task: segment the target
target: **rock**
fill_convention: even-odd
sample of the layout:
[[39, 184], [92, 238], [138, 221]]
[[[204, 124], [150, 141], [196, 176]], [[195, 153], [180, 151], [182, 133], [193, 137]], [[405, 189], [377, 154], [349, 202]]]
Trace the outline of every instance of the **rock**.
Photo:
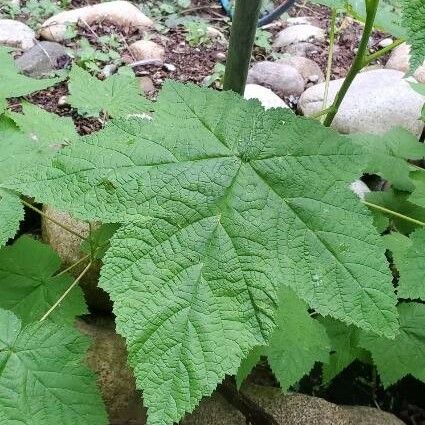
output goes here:
[[152, 79], [146, 76], [141, 76], [143, 77], [138, 78], [139, 84], [140, 89], [142, 93], [146, 94], [150, 94], [154, 92], [155, 91], [155, 87], [153, 82]]
[[321, 41], [325, 40], [325, 31], [318, 27], [308, 24], [303, 24], [297, 25], [290, 26], [282, 30], [278, 33], [276, 38], [272, 46], [277, 49], [281, 49], [292, 44], [314, 40], [318, 40]]
[[63, 46], [55, 42], [43, 41], [36, 44], [21, 56], [17, 58], [15, 62], [18, 68], [25, 74], [32, 77], [38, 77], [47, 76], [55, 70], [64, 68], [67, 64], [71, 60]]
[[21, 22], [9, 19], [0, 19], [0, 45], [23, 49], [24, 50], [31, 48], [35, 43], [35, 34], [33, 30], [23, 23]]
[[[43, 216], [42, 221], [42, 234], [43, 240], [53, 248], [58, 253], [64, 267], [70, 266], [83, 258], [86, 254], [81, 251], [81, 239]], [[112, 311], [112, 305], [108, 295], [101, 289], [97, 286], [100, 270], [100, 263], [95, 263], [80, 281], [80, 285], [83, 289], [88, 306], [91, 312], [97, 312], [108, 313]], [[85, 238], [89, 233], [89, 224], [73, 218], [67, 213], [60, 212], [48, 206], [44, 206], [43, 210], [46, 215], [81, 235]], [[69, 272], [76, 277], [82, 272], [88, 263], [88, 260], [75, 267]], [[93, 224], [91, 228], [96, 228], [97, 224]]]
[[230, 404], [218, 393], [216, 393], [210, 398], [203, 400], [198, 408], [191, 414], [186, 416], [186, 418], [179, 425], [246, 425], [246, 421], [244, 415]]
[[379, 42], [379, 46], [383, 48], [390, 46], [394, 41], [392, 38], [386, 38], [384, 39]]
[[[394, 69], [402, 72], [406, 74], [409, 70], [410, 66], [410, 51], [411, 49], [409, 45], [404, 43], [399, 46], [393, 50], [386, 64], [385, 68], [390, 69]], [[425, 83], [425, 59], [423, 63], [414, 73], [414, 77], [418, 82]]]
[[124, 339], [115, 333], [114, 327], [114, 323], [112, 319], [101, 317], [87, 321], [79, 320], [76, 325], [82, 332], [90, 337], [93, 341], [87, 355], [87, 361], [88, 365], [97, 375], [99, 387], [108, 413], [110, 423], [140, 425], [146, 424], [146, 411], [143, 406], [141, 397], [139, 393], [136, 389], [135, 380], [131, 369], [127, 364], [127, 354]]
[[[380, 134], [385, 133], [393, 127], [403, 127], [415, 134], [420, 135], [423, 125], [419, 119], [425, 98], [413, 90], [407, 81], [403, 79], [403, 73], [395, 70], [383, 69], [365, 72], [358, 74], [345, 97], [332, 125], [336, 129], [342, 133], [366, 132]], [[324, 82], [306, 90], [299, 99], [298, 107], [304, 115], [309, 116], [322, 110], [325, 87]], [[327, 107], [332, 103], [344, 80], [342, 79], [330, 81]]]
[[118, 70], [118, 66], [116, 64], [112, 63], [113, 64], [107, 64], [102, 68], [101, 75], [103, 78], [107, 78], [114, 74]]
[[165, 49], [161, 46], [153, 41], [147, 40], [140, 40], [133, 43], [129, 46], [129, 50], [131, 54], [135, 61], [146, 60], [154, 60], [164, 62], [165, 58]]
[[372, 192], [369, 188], [364, 182], [360, 180], [357, 180], [350, 184], [350, 187], [351, 191], [357, 195], [359, 199], [364, 200], [366, 194]]
[[293, 95], [298, 97], [304, 90], [305, 85], [303, 78], [297, 70], [291, 66], [284, 64], [266, 61], [258, 62], [249, 70], [247, 82], [248, 83], [258, 84], [271, 89], [274, 92], [281, 97]]
[[217, 39], [221, 41], [222, 42], [227, 42], [225, 35], [221, 31], [214, 27], [210, 26], [208, 26], [206, 32], [207, 30], [207, 36], [211, 39]]
[[53, 41], [64, 41], [68, 24], [76, 24], [81, 22], [87, 26], [99, 21], [105, 21], [125, 29], [134, 28], [145, 29], [153, 25], [152, 20], [142, 13], [139, 8], [127, 1], [121, 0], [117, 0], [108, 2], [101, 3], [80, 8], [61, 12], [47, 19], [42, 25], [39, 33], [42, 38]]
[[374, 408], [364, 407], [348, 407], [335, 405], [323, 399], [302, 394], [291, 393], [287, 394], [283, 394], [281, 390], [277, 388], [249, 385], [242, 388], [242, 394], [259, 406], [268, 414], [280, 425], [403, 425], [403, 423], [393, 415]]
[[262, 105], [266, 110], [272, 108], [279, 108], [277, 107], [285, 108], [289, 108], [284, 101], [271, 90], [262, 86], [255, 84], [247, 84], [245, 88], [244, 99], [255, 99], [259, 100]]
[[297, 17], [288, 17], [285, 22], [289, 25], [312, 25], [313, 23], [310, 16], [299, 16]]
[[283, 50], [284, 52], [289, 54], [292, 56], [299, 56], [306, 57], [318, 52], [318, 48], [313, 44], [308, 42], [299, 42], [301, 43], [292, 44], [288, 46], [286, 46]]
[[290, 56], [278, 60], [277, 62], [291, 66], [297, 70], [303, 78], [305, 83], [306, 84], [310, 82], [317, 83], [324, 82], [325, 78], [323, 73], [319, 66], [312, 60], [301, 56]]

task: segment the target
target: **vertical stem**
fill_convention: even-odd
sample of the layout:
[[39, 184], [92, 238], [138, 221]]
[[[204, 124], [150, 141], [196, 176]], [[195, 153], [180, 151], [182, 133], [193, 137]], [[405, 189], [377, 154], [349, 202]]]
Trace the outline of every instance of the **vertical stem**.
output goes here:
[[231, 32], [228, 56], [224, 80], [224, 90], [231, 90], [243, 95], [246, 83], [247, 77], [257, 26], [260, 10], [261, 0], [237, 0], [236, 5]]
[[331, 23], [331, 27], [329, 43], [329, 50], [327, 64], [326, 72], [325, 89], [323, 105], [323, 109], [325, 109], [327, 104], [329, 86], [331, 75], [332, 66], [334, 53], [335, 40], [336, 24], [336, 20], [337, 12], [336, 8], [332, 8]]
[[353, 81], [363, 67], [368, 45], [369, 38], [372, 32], [379, 2], [379, 0], [365, 0], [366, 4], [366, 21], [359, 47], [352, 65], [329, 111], [324, 121], [324, 125], [328, 127], [331, 125], [347, 92]]

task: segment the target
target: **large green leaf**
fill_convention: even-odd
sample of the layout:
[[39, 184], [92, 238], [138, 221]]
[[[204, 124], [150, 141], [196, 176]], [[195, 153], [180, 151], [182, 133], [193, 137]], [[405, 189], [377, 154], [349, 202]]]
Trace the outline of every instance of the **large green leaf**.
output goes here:
[[[70, 275], [65, 274], [58, 276], [54, 276], [60, 265], [60, 260], [58, 256], [50, 247], [28, 237], [22, 237], [11, 246], [2, 248], [0, 252], [0, 308], [10, 310], [20, 318], [24, 325], [41, 319], [44, 315], [70, 286], [73, 280]], [[74, 323], [76, 316], [87, 313], [83, 294], [80, 288], [76, 287], [68, 295], [60, 305], [51, 314], [49, 318], [56, 323]]]
[[415, 160], [425, 158], [425, 148], [424, 144], [418, 142], [417, 138], [412, 134], [406, 130], [400, 128], [396, 128], [383, 135], [361, 134], [351, 135], [350, 139], [362, 146], [369, 155], [368, 163], [364, 171], [373, 174], [377, 174], [389, 181], [398, 189], [408, 191], [412, 190], [414, 186], [409, 174], [414, 168], [406, 160]]
[[136, 78], [130, 75], [117, 73], [108, 78], [104, 82], [98, 79], [77, 65], [74, 65], [69, 75], [69, 88], [70, 94], [68, 101], [81, 115], [98, 116], [102, 112], [106, 113], [113, 117], [117, 117], [126, 116], [132, 114], [142, 114], [150, 110], [150, 102], [140, 95], [140, 89]]
[[107, 425], [107, 419], [101, 398], [97, 390], [94, 376], [83, 364], [85, 354], [88, 347], [88, 341], [73, 328], [46, 322], [31, 324], [23, 328], [20, 320], [11, 312], [0, 309], [0, 423], [7, 425], [59, 425]]
[[[15, 175], [19, 175], [21, 171], [34, 166], [47, 159], [53, 152], [46, 146], [31, 140], [22, 133], [10, 119], [4, 116], [0, 116], [0, 184], [7, 179]], [[18, 196], [12, 192], [0, 189], [0, 246], [4, 245], [9, 239], [14, 237], [24, 216], [24, 210]]]
[[9, 112], [7, 116], [11, 117], [20, 129], [32, 139], [47, 144], [54, 144], [61, 145], [68, 144], [77, 138], [78, 135], [71, 117], [60, 117], [56, 114], [50, 113], [40, 107], [24, 102], [22, 105], [22, 113]]
[[0, 113], [6, 107], [5, 99], [15, 97], [23, 96], [34, 92], [39, 91], [54, 85], [63, 80], [63, 78], [35, 79], [27, 77], [19, 73], [19, 71], [15, 65], [13, 59], [9, 53], [9, 48], [0, 46], [0, 62], [1, 66], [0, 79]]
[[410, 62], [411, 68], [413, 71], [419, 67], [423, 63], [425, 56], [425, 2], [422, 0], [402, 0], [403, 24], [407, 29], [408, 41], [412, 49], [412, 54]]
[[297, 298], [292, 291], [286, 289], [281, 291], [279, 307], [276, 320], [277, 326], [270, 339], [270, 343], [266, 350], [268, 361], [283, 390], [286, 391], [294, 384], [298, 382], [302, 377], [310, 372], [316, 362], [321, 362], [325, 363], [329, 362], [330, 343], [324, 327], [316, 320], [310, 317], [306, 304]]
[[370, 351], [384, 386], [387, 387], [394, 384], [402, 378], [409, 374], [425, 382], [425, 305], [416, 303], [401, 303], [398, 308], [400, 316], [400, 333], [396, 336], [395, 340], [390, 340], [370, 334], [361, 333], [359, 344], [364, 348]]
[[209, 395], [225, 374], [234, 374], [241, 360], [254, 346], [265, 344], [273, 329], [277, 286], [286, 284], [319, 312], [388, 336], [394, 336], [398, 325], [394, 294], [381, 240], [373, 226], [371, 215], [348, 187], [362, 172], [364, 157], [360, 149], [332, 130], [325, 128], [318, 123], [281, 110], [265, 111], [257, 101], [246, 101], [230, 91], [221, 93], [188, 85], [167, 82], [155, 106], [155, 116], [152, 122], [137, 117], [113, 122], [103, 131], [82, 139], [58, 153], [50, 166], [29, 170], [8, 182], [7, 186], [20, 190], [80, 218], [124, 223], [112, 239], [101, 277], [101, 286], [110, 293], [114, 303], [118, 329], [127, 339], [132, 364], [153, 424], [171, 423], [196, 406], [202, 396]]

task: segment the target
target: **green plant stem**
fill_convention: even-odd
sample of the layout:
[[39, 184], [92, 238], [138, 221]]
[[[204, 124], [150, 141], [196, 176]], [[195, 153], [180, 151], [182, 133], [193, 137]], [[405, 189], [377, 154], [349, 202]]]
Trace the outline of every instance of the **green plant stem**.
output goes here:
[[64, 274], [68, 272], [82, 263], [83, 263], [91, 258], [91, 256], [90, 254], [83, 257], [74, 263], [70, 265], [70, 266], [63, 270], [54, 277], [57, 277], [61, 276]]
[[357, 53], [350, 69], [324, 121], [324, 125], [328, 127], [331, 125], [348, 90], [357, 75], [363, 67], [364, 60], [366, 53], [369, 39], [373, 29], [373, 26], [377, 11], [379, 0], [365, 0], [366, 4], [366, 11], [367, 13], [365, 25]]
[[372, 62], [380, 58], [400, 45], [406, 41], [403, 39], [399, 39], [397, 40], [396, 40], [391, 44], [372, 54], [366, 56], [363, 61], [363, 67], [367, 66], [368, 65]]
[[327, 64], [326, 73], [325, 86], [325, 90], [323, 104], [324, 111], [326, 108], [328, 96], [329, 86], [331, 75], [332, 66], [334, 53], [335, 40], [336, 26], [336, 20], [337, 12], [336, 8], [332, 8], [331, 21], [331, 28], [329, 40], [329, 50]]
[[235, 13], [232, 26], [230, 41], [223, 88], [225, 90], [231, 90], [243, 96], [245, 88], [257, 26], [261, 4], [261, 0], [236, 0]]
[[420, 221], [392, 210], [386, 208], [376, 204], [371, 203], [367, 201], [362, 201], [363, 203], [364, 204], [374, 209], [378, 210], [387, 214], [389, 214], [401, 219], [408, 221], [417, 225], [424, 226], [425, 226], [425, 222]]
[[309, 114], [309, 118], [318, 118], [328, 113], [331, 109], [331, 107], [327, 107], [329, 108], [323, 109], [317, 112], [310, 115]]
[[90, 262], [70, 286], [55, 303], [44, 315], [40, 320], [40, 322], [44, 321], [60, 304], [66, 297], [71, 291], [79, 282], [89, 269], [91, 267], [92, 263]]
[[43, 217], [65, 230], [77, 237], [83, 240], [87, 239], [86, 238], [77, 232], [60, 222], [44, 213], [44, 212], [31, 204], [22, 199], [21, 200], [22, 204], [31, 209], [39, 214]]

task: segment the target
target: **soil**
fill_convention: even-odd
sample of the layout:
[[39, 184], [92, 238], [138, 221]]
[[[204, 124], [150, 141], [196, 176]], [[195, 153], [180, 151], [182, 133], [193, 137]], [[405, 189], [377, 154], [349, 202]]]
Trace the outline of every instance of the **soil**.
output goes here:
[[[323, 397], [330, 401], [340, 404], [356, 404], [376, 406], [394, 413], [409, 425], [425, 425], [425, 384], [411, 378], [406, 378], [385, 392], [376, 380], [376, 375], [370, 366], [355, 362], [336, 378], [329, 387], [324, 388], [319, 385], [320, 370], [316, 369], [307, 377], [302, 380], [296, 390]], [[191, 47], [185, 39], [185, 31], [180, 25], [164, 33], [153, 31], [150, 35], [150, 39], [164, 45], [166, 50], [165, 65], [138, 66], [133, 69], [137, 76], [146, 76], [151, 79], [156, 90], [148, 96], [154, 98], [165, 80], [169, 78], [180, 81], [202, 84], [206, 77], [212, 74], [215, 64], [220, 62], [224, 63], [227, 47], [222, 41], [216, 40], [209, 44], [198, 47]], [[72, 117], [80, 134], [84, 135], [101, 129], [102, 123], [99, 119], [81, 117], [68, 105], [58, 101], [69, 94], [65, 82], [56, 86], [28, 96], [29, 101], [59, 115]], [[340, 78], [345, 76], [353, 60], [361, 36], [362, 26], [350, 19], [339, 17], [338, 22], [339, 31], [337, 36], [332, 71], [332, 79]], [[130, 30], [126, 31], [103, 22], [88, 28], [79, 28], [79, 37], [86, 37], [93, 46], [101, 47], [98, 40], [99, 36], [116, 33], [123, 42], [119, 50], [125, 62], [130, 63], [134, 61], [128, 50], [128, 45], [146, 35], [139, 31]], [[188, 16], [194, 14], [207, 20], [228, 38], [229, 32], [228, 19], [215, 0], [195, 0], [184, 15]], [[328, 31], [330, 20], [329, 9], [300, 0], [289, 12], [290, 16], [307, 16], [312, 18], [318, 26]], [[250, 379], [257, 384], [278, 385], [267, 365], [263, 363], [256, 368]], [[328, 55], [328, 42], [314, 42], [318, 50], [311, 57], [325, 73]], [[29, 213], [21, 231], [39, 234], [40, 228], [39, 218], [35, 214]], [[378, 50], [379, 42], [388, 36], [378, 31], [373, 33], [370, 44], [371, 51]], [[256, 47], [253, 60], [270, 60], [270, 54]], [[81, 7], [99, 2], [96, 0], [72, 0], [71, 8]], [[268, 29], [274, 35], [286, 26], [282, 20]], [[20, 109], [19, 101], [12, 99], [9, 104], [15, 111]], [[65, 44], [71, 49], [76, 47], [77, 39]], [[383, 64], [387, 60], [384, 56], [377, 64]], [[296, 100], [291, 99], [291, 106], [296, 106]], [[25, 15], [16, 18], [25, 21]]]

